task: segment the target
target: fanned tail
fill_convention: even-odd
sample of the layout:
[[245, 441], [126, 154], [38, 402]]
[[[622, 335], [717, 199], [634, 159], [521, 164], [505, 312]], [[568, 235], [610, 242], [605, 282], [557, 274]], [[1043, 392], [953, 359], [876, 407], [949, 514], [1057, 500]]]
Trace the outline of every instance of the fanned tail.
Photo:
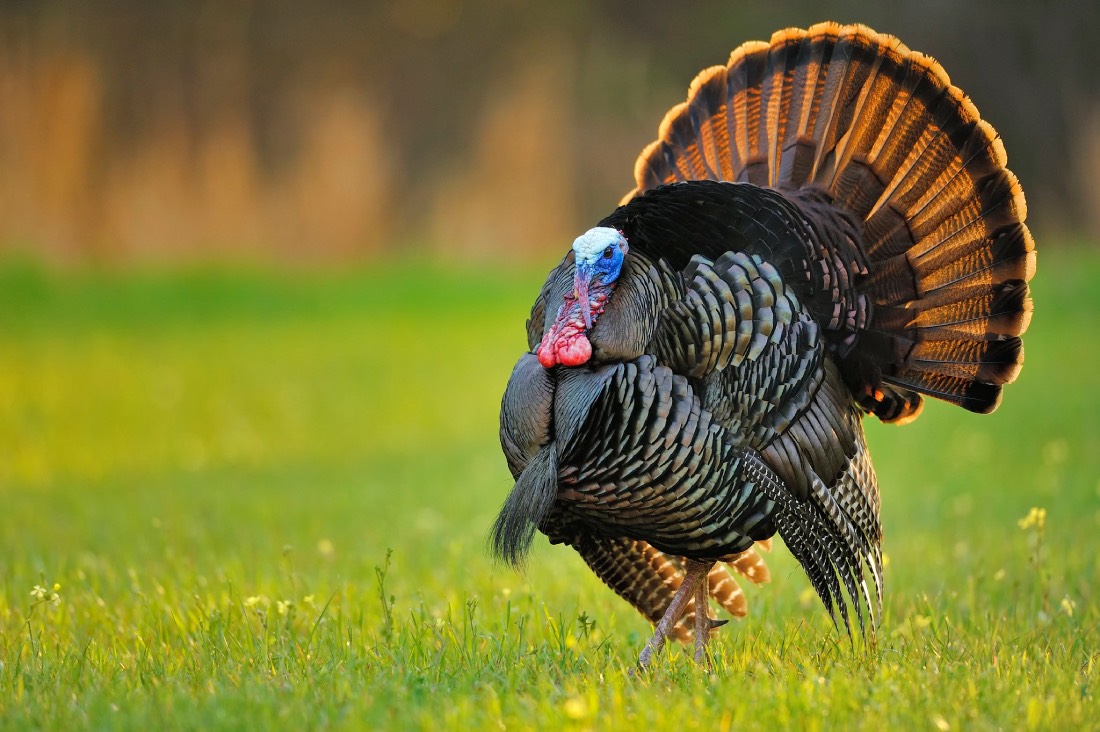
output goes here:
[[[1015, 380], [1023, 361], [1022, 335], [1029, 324], [1032, 308], [1028, 284], [1035, 271], [1035, 244], [1025, 224], [1026, 206], [1018, 180], [1006, 167], [1005, 149], [995, 132], [934, 59], [910, 50], [897, 39], [858, 25], [823, 23], [806, 30], [789, 29], [774, 34], [770, 43], [750, 42], [733, 51], [728, 65], [705, 69], [691, 84], [687, 100], [671, 109], [660, 126], [659, 138], [643, 151], [635, 167], [636, 188], [624, 200], [653, 187], [689, 180], [722, 180], [776, 188], [800, 206], [813, 229], [839, 231], [856, 242], [860, 256], [830, 271], [849, 275], [871, 311], [870, 320], [832, 334], [844, 377], [860, 406], [887, 421], [908, 421], [919, 414], [923, 393], [977, 412], [991, 412], [999, 404], [1002, 386]], [[830, 226], [812, 226], [824, 216]], [[826, 278], [817, 284], [838, 288]]]

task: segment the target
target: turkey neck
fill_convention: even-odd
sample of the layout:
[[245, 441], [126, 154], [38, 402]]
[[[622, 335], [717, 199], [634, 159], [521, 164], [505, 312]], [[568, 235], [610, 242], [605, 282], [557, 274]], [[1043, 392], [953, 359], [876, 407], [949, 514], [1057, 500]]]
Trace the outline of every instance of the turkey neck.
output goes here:
[[[598, 280], [590, 285], [588, 294], [589, 306], [597, 305], [592, 314], [594, 327], [586, 330], [572, 287], [572, 260], [571, 256], [559, 267], [559, 274], [551, 277], [555, 283], [546, 296], [547, 313], [543, 326], [543, 335], [536, 350], [540, 363], [547, 368], [557, 365], [593, 365], [634, 359], [647, 352], [661, 312], [667, 307], [670, 294], [676, 291], [675, 276], [664, 262], [631, 251], [625, 261], [621, 275], [612, 286], [602, 285]], [[583, 349], [584, 359], [572, 364], [559, 359], [557, 344], [568, 344], [571, 337], [575, 348]], [[561, 303], [557, 310], [550, 309], [557, 303]]]
[[589, 333], [593, 354], [590, 363], [597, 364], [633, 360], [650, 351], [651, 342], [662, 312], [668, 307], [670, 297], [677, 297], [676, 277], [661, 260], [656, 262], [643, 254], [630, 251], [613, 294], [605, 305], [598, 323]]

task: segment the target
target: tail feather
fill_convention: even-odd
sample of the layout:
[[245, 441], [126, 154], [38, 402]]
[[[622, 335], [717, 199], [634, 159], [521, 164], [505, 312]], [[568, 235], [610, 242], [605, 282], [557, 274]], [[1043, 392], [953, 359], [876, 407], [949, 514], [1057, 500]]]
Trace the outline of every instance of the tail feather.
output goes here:
[[727, 126], [710, 124], [710, 109], [720, 109], [724, 104], [724, 98], [726, 82], [726, 66], [716, 66], [710, 69], [710, 75], [705, 72], [696, 77], [693, 98], [689, 111], [692, 128], [700, 144], [700, 152], [707, 174], [707, 178], [721, 178], [732, 170], [730, 159], [730, 144]]
[[1035, 246], [1029, 231], [1023, 224], [1016, 223], [993, 233], [988, 246], [969, 267], [953, 276], [939, 275], [933, 271], [927, 272], [922, 279], [926, 289], [921, 299], [930, 299], [938, 303], [946, 301], [951, 295], [967, 286], [978, 286], [984, 283], [1003, 283], [1011, 281], [1027, 282], [1034, 276], [1036, 264]]
[[[767, 43], [747, 43], [733, 52], [727, 65], [704, 70], [691, 84], [687, 101], [673, 108], [661, 124], [659, 139], [644, 150], [635, 167], [637, 191], [685, 180], [713, 179], [769, 186], [786, 192], [810, 189], [827, 193], [828, 205], [844, 210], [856, 222], [859, 256], [850, 266], [859, 291], [867, 295], [870, 318], [854, 325], [839, 323], [830, 335], [847, 380], [860, 405], [888, 422], [912, 419], [920, 412], [922, 393], [980, 412], [992, 411], [1000, 400], [1000, 387], [1016, 378], [1023, 355], [1019, 337], [1027, 329], [1032, 308], [1027, 283], [1035, 272], [1035, 244], [1025, 224], [1026, 205], [1020, 184], [1009, 170], [1002, 140], [936, 61], [864, 26], [823, 23], [806, 30], [781, 30]], [[811, 223], [820, 211], [805, 208], [812, 196], [795, 195]]]
[[992, 289], [982, 288], [979, 292], [963, 299], [921, 308], [912, 318], [912, 327], [926, 329], [928, 338], [935, 338], [936, 332], [948, 329], [952, 335], [975, 337], [990, 336], [1008, 336], [1022, 332], [1028, 327], [1032, 310], [1027, 288], [1023, 280], [1010, 280], [996, 285]]
[[964, 378], [943, 375], [924, 370], [908, 369], [890, 378], [892, 383], [929, 395], [971, 411], [981, 413], [991, 413], [999, 405], [1001, 397], [1001, 385], [979, 382]]
[[[774, 46], [770, 61], [775, 65], [774, 57], [783, 55], [786, 62], [782, 64], [783, 82], [779, 89], [784, 92], [779, 103], [770, 105], [775, 111], [777, 122], [774, 128], [773, 162], [770, 166], [772, 186], [776, 186], [779, 180], [797, 177], [804, 181], [808, 176], [811, 168], [814, 149], [812, 141], [803, 138], [814, 100], [816, 87], [816, 76], [820, 67], [820, 60], [814, 58], [815, 48], [804, 31], [796, 31], [787, 42], [787, 46]], [[822, 45], [818, 44], [816, 50], [821, 51]]]
[[973, 340], [930, 341], [919, 344], [913, 351], [912, 362], [922, 371], [984, 382], [995, 385], [1013, 381], [1022, 365], [1020, 341], [1018, 337], [1010, 337], [1003, 340], [983, 341]]
[[746, 182], [762, 186], [768, 183], [767, 160], [761, 149], [761, 84], [765, 74], [769, 45], [764, 43], [744, 44], [743, 62], [737, 66], [743, 73], [727, 76], [728, 82], [739, 84], [739, 92], [732, 98], [730, 125], [736, 132], [735, 136], [741, 164], [741, 169], [737, 177], [737, 182]]
[[760, 92], [762, 114], [758, 142], [757, 156], [761, 156], [766, 161], [768, 178], [766, 184], [775, 188], [777, 182], [777, 172], [780, 167], [780, 155], [788, 126], [791, 96], [785, 93], [790, 86], [794, 67], [806, 34], [800, 31], [794, 31], [779, 37], [774, 37], [769, 47]]
[[892, 51], [888, 46], [876, 46], [876, 38], [866, 33], [867, 29], [859, 26], [843, 28], [836, 41], [830, 73], [837, 85], [827, 136], [822, 139], [814, 180], [819, 185], [829, 190], [841, 201], [856, 194], [869, 195], [872, 191], [864, 191], [857, 185], [863, 177], [852, 164], [871, 143], [871, 130], [859, 122], [864, 115], [881, 116], [880, 106], [889, 98], [879, 88], [891, 83], [883, 66], [883, 57]]

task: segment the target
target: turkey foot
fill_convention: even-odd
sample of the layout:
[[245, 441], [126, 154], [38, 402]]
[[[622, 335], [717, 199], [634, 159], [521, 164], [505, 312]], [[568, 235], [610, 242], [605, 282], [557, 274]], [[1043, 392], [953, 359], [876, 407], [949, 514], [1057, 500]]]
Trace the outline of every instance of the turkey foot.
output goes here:
[[[715, 562], [704, 562], [688, 559], [685, 562], [686, 573], [681, 585], [665, 613], [657, 624], [654, 634], [648, 642], [639, 657], [639, 668], [643, 670], [647, 668], [654, 654], [660, 651], [672, 629], [682, 617], [693, 594], [701, 589], [701, 593], [697, 595], [696, 614], [696, 661], [702, 663], [705, 658], [705, 648], [711, 626], [708, 610], [708, 587], [707, 576]], [[700, 627], [705, 627], [705, 631], [700, 633]], [[701, 596], [702, 604], [698, 601]]]

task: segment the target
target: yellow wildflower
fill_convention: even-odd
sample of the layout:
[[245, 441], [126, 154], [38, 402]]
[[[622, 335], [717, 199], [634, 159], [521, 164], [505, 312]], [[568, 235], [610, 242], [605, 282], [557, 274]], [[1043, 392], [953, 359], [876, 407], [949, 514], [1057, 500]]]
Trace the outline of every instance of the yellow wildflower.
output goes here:
[[1046, 508], [1032, 507], [1028, 515], [1017, 521], [1019, 528], [1025, 530], [1032, 527], [1042, 530], [1045, 526]]
[[587, 716], [588, 711], [586, 701], [578, 696], [573, 696], [565, 701], [563, 707], [565, 714], [569, 719], [576, 720], [580, 720]]

